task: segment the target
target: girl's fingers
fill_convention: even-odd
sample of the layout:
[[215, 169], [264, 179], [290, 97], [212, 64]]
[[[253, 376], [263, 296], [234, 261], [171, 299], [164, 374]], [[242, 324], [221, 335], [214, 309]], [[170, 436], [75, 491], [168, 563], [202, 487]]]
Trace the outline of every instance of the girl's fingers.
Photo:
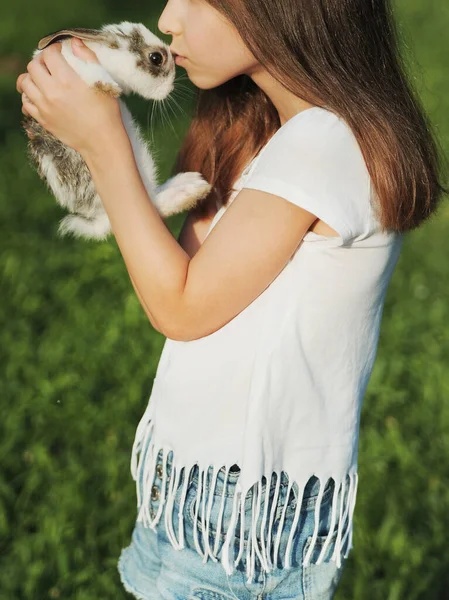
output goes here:
[[41, 105], [43, 98], [42, 94], [40, 90], [36, 85], [31, 77], [27, 74], [24, 78], [22, 82], [22, 90], [27, 96], [29, 101], [36, 105]]
[[[32, 129], [25, 126], [24, 129], [29, 139], [34, 139], [35, 135]], [[23, 103], [22, 108], [22, 112], [25, 116], [30, 117], [32, 116]], [[22, 96], [22, 100], [28, 107], [29, 103], [29, 99], [27, 97], [25, 93], [23, 93]]]
[[16, 81], [16, 90], [20, 93], [24, 92], [23, 91], [21, 86], [22, 84], [23, 79], [29, 74], [27, 73], [23, 73], [19, 75]]
[[[52, 78], [45, 64], [43, 55], [46, 49], [27, 64], [27, 70], [33, 81], [39, 90], [49, 90], [53, 85]], [[23, 87], [25, 82], [22, 82], [22, 89]], [[28, 92], [28, 96], [32, 97]]]
[[[42, 72], [40, 73], [42, 77], [42, 83], [51, 87], [53, 80], [53, 75], [62, 85], [67, 84], [79, 77], [75, 70], [70, 65], [63, 56], [61, 51], [62, 47], [62, 43], [54, 43], [44, 49], [39, 56], [43, 64], [41, 69], [44, 69], [51, 74], [46, 81]], [[36, 79], [36, 82], [39, 86], [39, 82]]]
[[40, 123], [42, 121], [41, 116], [37, 107], [31, 102], [30, 102], [28, 98], [26, 98], [26, 94], [25, 93], [22, 97], [22, 112], [24, 115], [28, 115], [32, 117], [37, 121]]
[[95, 53], [89, 48], [85, 45], [83, 41], [78, 38], [72, 38], [71, 43], [72, 51], [75, 56], [87, 62], [94, 62], [99, 63], [98, 59]]

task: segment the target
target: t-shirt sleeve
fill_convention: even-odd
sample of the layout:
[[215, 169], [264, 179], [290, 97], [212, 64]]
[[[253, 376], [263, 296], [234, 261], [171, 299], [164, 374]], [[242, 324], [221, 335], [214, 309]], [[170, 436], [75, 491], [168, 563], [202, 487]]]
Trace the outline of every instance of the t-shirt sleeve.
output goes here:
[[256, 189], [279, 196], [310, 212], [334, 229], [340, 236], [340, 246], [360, 235], [369, 232], [371, 220], [370, 194], [371, 190], [370, 177], [359, 145], [350, 127], [340, 117], [329, 111], [316, 107], [299, 113], [286, 122], [270, 139], [256, 158], [254, 164], [243, 183], [242, 188]]

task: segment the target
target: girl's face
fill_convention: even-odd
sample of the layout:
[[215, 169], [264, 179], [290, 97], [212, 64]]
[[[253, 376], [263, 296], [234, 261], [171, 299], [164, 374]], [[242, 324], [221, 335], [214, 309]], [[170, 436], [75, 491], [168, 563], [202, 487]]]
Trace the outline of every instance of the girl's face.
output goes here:
[[168, 0], [158, 22], [158, 27], [162, 33], [173, 36], [171, 47], [172, 52], [186, 57], [180, 65], [185, 68], [191, 81], [200, 89], [211, 89], [243, 73], [253, 75], [257, 69], [258, 63], [252, 54], [244, 44], [235, 27], [227, 20], [225, 16], [210, 5], [204, 0]]

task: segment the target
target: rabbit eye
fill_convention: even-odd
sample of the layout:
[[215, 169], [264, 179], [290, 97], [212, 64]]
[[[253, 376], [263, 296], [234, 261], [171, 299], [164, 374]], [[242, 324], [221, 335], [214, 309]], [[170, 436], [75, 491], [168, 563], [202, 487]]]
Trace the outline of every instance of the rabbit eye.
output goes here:
[[163, 57], [161, 53], [157, 52], [153, 52], [149, 54], [149, 57], [151, 61], [154, 65], [158, 66], [162, 63], [163, 59]]

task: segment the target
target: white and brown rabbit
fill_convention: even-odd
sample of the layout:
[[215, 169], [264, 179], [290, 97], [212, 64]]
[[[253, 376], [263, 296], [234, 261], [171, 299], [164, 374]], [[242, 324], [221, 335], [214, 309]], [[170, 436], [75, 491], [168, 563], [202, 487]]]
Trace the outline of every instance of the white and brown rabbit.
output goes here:
[[[157, 185], [157, 171], [149, 149], [124, 102], [119, 97], [123, 94], [136, 93], [147, 99], [160, 100], [168, 96], [174, 88], [175, 68], [174, 59], [168, 46], [142, 24], [125, 21], [118, 24], [105, 25], [99, 30], [78, 28], [59, 30], [41, 39], [34, 53], [33, 58], [51, 43], [61, 42], [61, 54], [86, 83], [119, 99], [122, 119], [130, 139], [138, 168], [146, 190], [162, 218], [193, 208], [196, 204], [210, 192], [211, 186], [196, 172], [179, 173], [161, 185]], [[22, 123], [29, 136], [28, 151], [30, 158], [36, 165], [38, 174], [47, 183], [60, 205], [68, 209], [70, 213], [60, 221], [58, 232], [61, 236], [69, 233], [79, 238], [103, 240], [111, 233], [110, 221], [97, 193], [88, 168], [80, 153], [64, 144], [44, 128], [31, 116], [26, 115]], [[96, 55], [100, 64], [86, 62], [73, 55], [71, 48], [71, 37], [79, 37]]]

